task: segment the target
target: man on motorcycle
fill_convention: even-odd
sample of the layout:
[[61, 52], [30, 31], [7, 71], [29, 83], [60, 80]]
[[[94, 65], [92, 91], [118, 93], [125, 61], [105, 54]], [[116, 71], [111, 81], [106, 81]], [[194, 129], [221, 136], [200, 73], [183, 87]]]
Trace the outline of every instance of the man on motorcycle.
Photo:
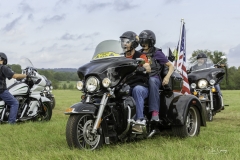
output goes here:
[[10, 106], [10, 112], [8, 121], [10, 124], [14, 124], [15, 123], [18, 110], [19, 104], [15, 97], [7, 90], [6, 83], [6, 78], [11, 79], [11, 78], [20, 79], [24, 78], [27, 76], [24, 74], [15, 74], [7, 65], [7, 61], [8, 61], [7, 57], [4, 53], [0, 52], [0, 71], [1, 69], [0, 78], [0, 98], [2, 98], [4, 102]]
[[[142, 48], [139, 52], [145, 53], [147, 57], [150, 64], [151, 69], [151, 73], [149, 75], [149, 98], [148, 102], [149, 108], [149, 112], [152, 112], [152, 116], [151, 121], [159, 121], [159, 114], [160, 104], [159, 89], [161, 85], [161, 80], [163, 86], [168, 84], [169, 80], [170, 77], [174, 70], [174, 66], [168, 60], [164, 54], [161, 49], [159, 49], [154, 46], [156, 42], [156, 37], [154, 33], [150, 30], [144, 30], [139, 34], [140, 44]], [[162, 81], [160, 74], [163, 65], [167, 66], [169, 69], [167, 74]]]
[[139, 43], [139, 39], [135, 32], [129, 31], [128, 31], [123, 33], [120, 37], [121, 41], [121, 45], [124, 51], [124, 54], [126, 58], [136, 59], [137, 58], [141, 58], [145, 60], [145, 62], [142, 66], [138, 67], [137, 74], [131, 79], [133, 79], [132, 83], [128, 84], [131, 86], [132, 90], [132, 95], [136, 103], [136, 118], [135, 116], [136, 124], [131, 129], [137, 132], [142, 132], [142, 125], [146, 125], [146, 121], [144, 118], [143, 112], [144, 106], [144, 99], [148, 97], [148, 83], [147, 85], [148, 79], [148, 75], [143, 73], [145, 70], [148, 74], [151, 70], [147, 57], [143, 54], [135, 50]]
[[[207, 63], [207, 57], [208, 59], [207, 55], [202, 52], [198, 54], [197, 57], [197, 64], [191, 67], [190, 70], [190, 71], [203, 69], [211, 67], [214, 67], [212, 63]], [[220, 85], [218, 84], [216, 84], [215, 87], [217, 91], [218, 91], [221, 96], [222, 94], [220, 89]]]

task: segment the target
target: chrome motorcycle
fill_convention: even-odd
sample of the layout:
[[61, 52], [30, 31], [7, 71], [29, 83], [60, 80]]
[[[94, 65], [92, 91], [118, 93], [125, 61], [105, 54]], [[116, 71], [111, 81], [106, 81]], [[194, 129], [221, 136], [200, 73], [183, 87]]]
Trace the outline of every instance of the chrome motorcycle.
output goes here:
[[200, 100], [202, 104], [206, 109], [205, 108], [206, 114], [205, 113], [207, 122], [208, 121], [212, 121], [214, 115], [224, 109], [224, 104], [222, 95], [219, 89], [220, 89], [219, 84], [223, 79], [225, 74], [225, 70], [223, 66], [219, 63], [227, 57], [223, 56], [222, 55], [222, 60], [216, 64], [214, 65], [210, 58], [206, 58], [204, 61], [206, 62], [201, 66], [203, 67], [196, 67], [198, 64], [197, 60], [190, 65], [190, 69], [188, 75], [188, 80], [190, 85], [191, 93], [200, 99]]
[[[12, 95], [18, 100], [19, 104], [19, 105], [16, 122], [21, 122], [29, 120], [36, 121], [47, 121], [51, 119], [52, 113], [52, 109], [51, 107], [50, 100], [43, 96], [42, 91], [46, 85], [46, 82], [42, 75], [38, 74], [36, 70], [33, 66], [30, 60], [26, 58], [22, 59], [21, 58], [20, 64], [22, 69], [22, 73], [27, 75], [27, 78], [25, 78], [19, 81], [17, 80], [11, 85], [7, 88]], [[10, 106], [9, 106], [2, 100], [0, 100], [0, 123], [7, 123], [10, 111]]]
[[205, 118], [203, 114], [205, 113], [198, 98], [192, 95], [183, 95], [175, 90], [181, 90], [182, 78], [177, 72], [174, 72], [168, 85], [160, 89], [161, 106], [159, 112], [161, 121], [154, 123], [150, 123], [151, 115], [148, 111], [147, 99], [144, 111], [145, 117], [147, 122], [147, 126], [142, 126], [143, 132], [134, 132], [131, 127], [136, 124], [135, 117], [136, 110], [135, 101], [130, 95], [130, 87], [128, 84], [134, 74], [138, 74], [136, 70], [142, 62], [141, 58], [136, 60], [125, 58], [123, 54], [120, 42], [115, 40], [107, 40], [100, 43], [96, 48], [91, 61], [88, 63], [80, 67], [77, 72], [80, 80], [77, 84], [77, 88], [83, 93], [81, 102], [76, 103], [66, 110], [65, 114], [70, 115], [66, 127], [66, 137], [67, 143], [70, 148], [75, 148], [93, 150], [101, 147], [104, 143], [108, 144], [120, 141], [123, 142], [138, 138], [149, 138], [158, 133], [164, 129], [172, 129], [173, 135], [181, 137], [190, 137], [197, 136], [200, 131], [200, 126], [206, 126]]

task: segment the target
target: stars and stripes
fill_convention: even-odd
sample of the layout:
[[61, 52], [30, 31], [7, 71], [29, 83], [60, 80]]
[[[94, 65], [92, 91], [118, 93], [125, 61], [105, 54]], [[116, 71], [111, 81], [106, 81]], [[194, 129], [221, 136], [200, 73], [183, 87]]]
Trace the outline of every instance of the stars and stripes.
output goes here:
[[[178, 53], [177, 66], [177, 70], [179, 71], [183, 78], [183, 84], [182, 88], [181, 93], [186, 94], [190, 94], [190, 91], [188, 79], [186, 65], [186, 33], [185, 26], [184, 22], [183, 22], [181, 34], [180, 39], [180, 48], [178, 45]], [[178, 44], [179, 46], [179, 43]]]

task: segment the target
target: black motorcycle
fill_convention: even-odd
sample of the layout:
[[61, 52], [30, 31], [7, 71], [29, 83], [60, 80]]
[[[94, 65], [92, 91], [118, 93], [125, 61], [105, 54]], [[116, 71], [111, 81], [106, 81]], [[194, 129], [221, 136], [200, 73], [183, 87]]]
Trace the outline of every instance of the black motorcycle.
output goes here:
[[174, 72], [171, 77], [170, 83], [159, 90], [161, 100], [160, 119], [159, 123], [152, 123], [149, 121], [151, 117], [148, 112], [147, 99], [146, 102], [144, 114], [147, 121], [147, 125], [142, 127], [143, 131], [142, 133], [132, 131], [132, 127], [135, 123], [134, 116], [136, 111], [134, 99], [129, 94], [130, 88], [127, 83], [132, 76], [141, 62], [141, 58], [136, 60], [125, 58], [122, 53], [122, 49], [119, 41], [113, 40], [107, 40], [100, 43], [96, 48], [92, 61], [80, 67], [77, 72], [80, 80], [77, 84], [77, 88], [83, 93], [81, 102], [76, 103], [66, 110], [65, 114], [70, 115], [66, 127], [66, 140], [70, 148], [88, 149], [93, 150], [100, 147], [105, 143], [108, 144], [120, 141], [124, 142], [137, 138], [147, 138], [151, 137], [163, 129], [172, 129], [173, 135], [181, 137], [190, 137], [197, 136], [200, 131], [200, 126], [206, 126], [205, 116], [205, 112], [198, 98], [192, 95], [183, 95], [179, 92], [172, 91], [175, 90], [181, 90], [182, 78], [178, 73]]
[[197, 61], [193, 62], [190, 66], [191, 66], [188, 74], [188, 78], [190, 86], [191, 91], [193, 95], [197, 96], [200, 100], [202, 104], [206, 109], [206, 120], [208, 121], [212, 121], [214, 115], [224, 109], [223, 97], [222, 96], [221, 92], [219, 92], [218, 87], [219, 83], [223, 80], [225, 74], [225, 70], [223, 66], [219, 64], [221, 63], [220, 62], [227, 57], [223, 56], [221, 61], [216, 64], [214, 65], [210, 59], [208, 58], [204, 60], [206, 62], [201, 66], [203, 67], [196, 67], [197, 65]]
[[47, 97], [50, 101], [52, 109], [54, 109], [54, 108], [56, 104], [55, 98], [52, 92], [53, 89], [52, 82], [44, 76], [42, 77], [44, 77], [46, 81], [46, 85], [43, 91], [42, 91], [45, 97]]

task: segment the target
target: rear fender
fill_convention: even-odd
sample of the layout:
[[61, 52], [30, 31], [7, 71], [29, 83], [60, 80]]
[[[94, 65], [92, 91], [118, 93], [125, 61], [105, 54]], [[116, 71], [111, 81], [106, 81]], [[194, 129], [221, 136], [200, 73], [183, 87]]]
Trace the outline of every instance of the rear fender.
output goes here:
[[201, 104], [200, 100], [196, 97], [192, 95], [181, 95], [176, 97], [175, 97], [170, 104], [169, 109], [167, 114], [168, 120], [170, 120], [171, 125], [184, 125], [184, 123], [186, 119], [188, 111], [191, 105], [192, 106], [196, 106], [200, 114], [201, 126], [206, 126], [205, 111]]
[[78, 103], [77, 103], [73, 105], [68, 109], [66, 111], [64, 114], [66, 115], [77, 114], [93, 114], [95, 115], [97, 108], [97, 106], [93, 104], [89, 103], [84, 103], [80, 102]]

